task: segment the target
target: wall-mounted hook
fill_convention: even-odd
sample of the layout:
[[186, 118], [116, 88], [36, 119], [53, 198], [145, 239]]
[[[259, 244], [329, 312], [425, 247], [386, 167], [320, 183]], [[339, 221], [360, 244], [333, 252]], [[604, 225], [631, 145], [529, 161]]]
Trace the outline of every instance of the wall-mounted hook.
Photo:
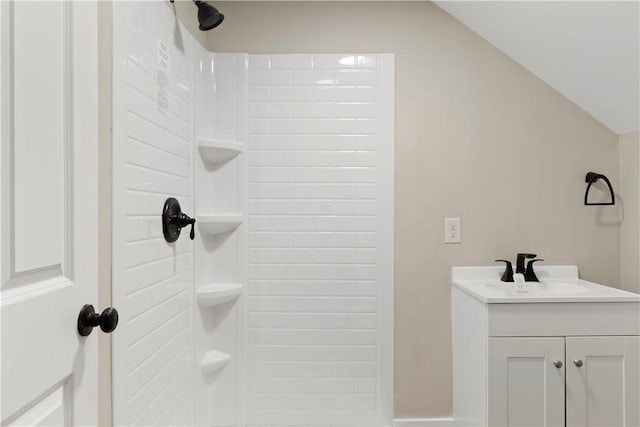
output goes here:
[[[588, 183], [585, 194], [584, 201], [584, 205], [588, 206], [595, 205], [615, 205], [615, 197], [613, 189], [611, 184], [608, 178], [604, 175], [593, 172], [588, 172], [585, 178], [585, 182]], [[609, 189], [611, 197], [611, 201], [609, 202], [592, 203], [588, 202], [588, 195], [592, 184], [601, 179], [607, 184]]]
[[163, 234], [167, 242], [173, 242], [177, 240], [180, 235], [182, 228], [190, 224], [191, 225], [190, 238], [193, 241], [195, 236], [194, 230], [194, 226], [196, 219], [190, 217], [182, 212], [179, 202], [174, 198], [168, 198], [165, 202], [163, 209], [162, 218]]

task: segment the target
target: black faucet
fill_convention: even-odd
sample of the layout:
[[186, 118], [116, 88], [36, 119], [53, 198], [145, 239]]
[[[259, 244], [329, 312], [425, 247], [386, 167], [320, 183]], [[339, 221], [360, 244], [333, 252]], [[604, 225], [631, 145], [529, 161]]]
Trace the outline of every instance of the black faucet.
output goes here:
[[536, 258], [537, 254], [527, 253], [517, 253], [516, 273], [525, 274], [525, 259], [532, 259]]
[[[516, 274], [523, 274], [526, 282], [539, 282], [539, 281], [533, 269], [533, 264], [538, 261], [545, 261], [542, 259], [536, 259], [537, 254], [525, 253], [517, 253]], [[513, 267], [511, 261], [498, 259], [494, 262], [503, 262], [506, 264], [506, 268], [501, 278], [502, 281], [507, 282], [514, 282], [513, 274], [514, 275]], [[525, 269], [525, 259], [532, 259], [527, 264]]]

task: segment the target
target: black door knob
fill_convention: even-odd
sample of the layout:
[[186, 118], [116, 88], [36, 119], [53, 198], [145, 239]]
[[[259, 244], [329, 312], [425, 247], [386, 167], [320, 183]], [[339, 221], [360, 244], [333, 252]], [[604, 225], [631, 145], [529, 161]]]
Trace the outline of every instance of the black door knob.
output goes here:
[[90, 335], [94, 327], [99, 326], [102, 331], [106, 333], [111, 333], [116, 329], [118, 322], [118, 313], [116, 309], [112, 307], [109, 307], [103, 310], [101, 314], [96, 313], [93, 305], [87, 304], [82, 307], [82, 308], [79, 314], [77, 325], [78, 333], [82, 336], [86, 336]]

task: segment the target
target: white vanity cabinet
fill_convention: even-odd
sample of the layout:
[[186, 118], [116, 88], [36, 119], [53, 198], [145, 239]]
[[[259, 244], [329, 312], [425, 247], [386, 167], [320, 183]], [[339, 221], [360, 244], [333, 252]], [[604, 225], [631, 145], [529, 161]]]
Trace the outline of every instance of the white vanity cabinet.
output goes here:
[[[564, 338], [488, 338], [488, 379], [487, 383], [488, 405], [488, 426], [563, 426], [565, 421], [565, 401]], [[554, 363], [561, 367], [557, 368]]]
[[[457, 271], [454, 267], [452, 294], [454, 413], [455, 424], [459, 426], [572, 426], [631, 427], [640, 425], [640, 296], [610, 288], [602, 290], [595, 288], [569, 298], [562, 295], [547, 298], [541, 294], [504, 296], [493, 291], [484, 292], [484, 288], [493, 283], [494, 277], [500, 277], [501, 270], [476, 272], [481, 278], [470, 277], [469, 271]], [[574, 283], [581, 286], [576, 270]], [[553, 276], [547, 269], [541, 276]]]
[[572, 427], [595, 426], [640, 426], [640, 336], [604, 336], [594, 337], [586, 336], [584, 337], [567, 337], [565, 354], [566, 362], [566, 403], [567, 425]]
[[640, 336], [589, 337], [488, 338], [488, 426], [564, 426], [566, 412], [566, 425], [578, 427], [591, 426], [639, 426], [640, 386], [639, 358]]

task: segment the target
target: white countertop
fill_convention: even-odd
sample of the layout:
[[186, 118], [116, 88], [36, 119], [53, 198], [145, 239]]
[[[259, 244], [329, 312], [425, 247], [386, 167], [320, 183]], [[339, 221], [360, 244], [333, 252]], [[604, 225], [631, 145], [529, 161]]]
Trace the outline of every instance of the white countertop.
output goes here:
[[491, 266], [489, 267], [452, 267], [452, 285], [471, 295], [475, 298], [487, 304], [500, 303], [532, 303], [541, 302], [548, 303], [563, 302], [567, 303], [576, 302], [640, 302], [640, 295], [615, 288], [594, 283], [579, 279], [577, 266], [536, 266], [535, 272], [541, 282], [527, 282], [528, 293], [523, 294], [516, 292], [515, 284], [503, 282], [499, 279], [505, 270], [505, 266]]

